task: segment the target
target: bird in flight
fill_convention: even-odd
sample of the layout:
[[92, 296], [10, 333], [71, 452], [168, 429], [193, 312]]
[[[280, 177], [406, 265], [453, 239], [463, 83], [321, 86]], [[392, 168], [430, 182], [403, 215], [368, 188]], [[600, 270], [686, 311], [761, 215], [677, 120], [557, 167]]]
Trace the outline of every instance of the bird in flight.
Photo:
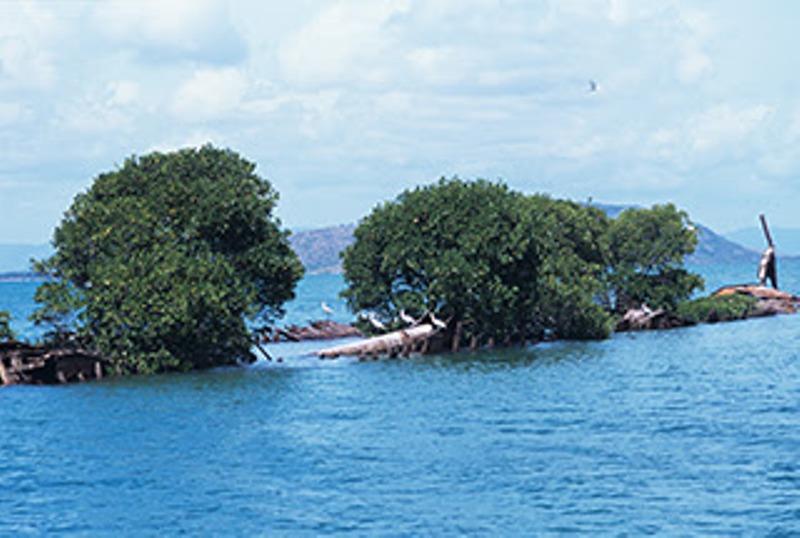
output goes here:
[[598, 89], [598, 85], [596, 81], [590, 79], [589, 82], [589, 92], [592, 93], [596, 92]]
[[333, 310], [333, 309], [324, 302], [321, 302], [320, 306], [324, 313], [328, 316], [332, 315], [334, 311]]

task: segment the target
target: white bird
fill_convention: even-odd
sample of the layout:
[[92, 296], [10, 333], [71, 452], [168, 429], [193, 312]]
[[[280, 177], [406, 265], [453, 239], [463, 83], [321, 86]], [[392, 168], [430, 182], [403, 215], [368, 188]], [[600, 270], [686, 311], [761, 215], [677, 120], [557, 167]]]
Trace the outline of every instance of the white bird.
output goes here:
[[445, 329], [447, 328], [447, 324], [437, 318], [431, 313], [430, 316], [431, 321], [434, 325], [440, 329]]
[[324, 313], [328, 316], [332, 315], [334, 313], [333, 309], [329, 306], [323, 301], [320, 305]]
[[399, 316], [402, 321], [409, 325], [416, 325], [417, 321], [417, 320], [409, 315], [403, 310], [401, 309], [399, 313]]
[[378, 330], [385, 331], [387, 330], [387, 327], [379, 320], [373, 315], [375, 314], [371, 314], [367, 316], [367, 319], [374, 328]]

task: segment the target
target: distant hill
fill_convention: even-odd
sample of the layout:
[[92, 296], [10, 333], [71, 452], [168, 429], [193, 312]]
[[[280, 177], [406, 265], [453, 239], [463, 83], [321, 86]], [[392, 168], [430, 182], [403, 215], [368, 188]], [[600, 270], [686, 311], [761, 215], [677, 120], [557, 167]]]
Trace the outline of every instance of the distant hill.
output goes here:
[[306, 269], [310, 273], [336, 273], [341, 271], [340, 252], [353, 242], [354, 223], [318, 229], [295, 232], [290, 237], [290, 243], [297, 253]]
[[757, 264], [760, 257], [759, 253], [729, 240], [713, 231], [709, 227], [697, 224], [699, 239], [695, 252], [686, 259], [686, 263], [697, 265], [748, 263]]
[[[757, 263], [760, 256], [758, 252], [754, 251], [726, 238], [701, 224], [696, 223], [698, 230], [698, 244], [695, 252], [686, 259], [687, 264], [696, 265], [729, 264], [742, 262], [747, 263]], [[601, 209], [611, 218], [615, 218], [626, 209], [639, 206], [592, 203], [592, 206]]]
[[[356, 226], [352, 224], [295, 233], [291, 238], [292, 245], [309, 273], [334, 272], [341, 271], [339, 253], [353, 241], [352, 233]], [[688, 264], [697, 265], [748, 263], [757, 264], [760, 254], [729, 240], [703, 225], [698, 225], [699, 241], [695, 252], [685, 260]], [[620, 210], [610, 212], [615, 216], [622, 210], [623, 206], [612, 206]]]
[[[354, 223], [323, 228], [294, 232], [289, 240], [309, 273], [335, 273], [341, 271], [340, 252], [353, 242]], [[722, 236], [705, 226], [698, 225], [700, 241], [695, 253], [687, 259], [688, 264], [701, 265], [737, 263], [757, 263], [759, 256], [758, 252], [747, 248]], [[51, 252], [50, 245], [0, 245], [0, 273], [24, 273], [29, 266], [28, 259], [48, 256]], [[614, 218], [628, 206], [594, 204]], [[787, 235], [776, 230], [774, 234], [780, 249]], [[780, 254], [789, 254], [779, 249]], [[17, 279], [21, 275], [14, 275]]]
[[[776, 246], [776, 251], [778, 255], [787, 256], [800, 256], [800, 229], [794, 228], [769, 228]], [[759, 252], [766, 247], [766, 242], [762, 231], [760, 227], [754, 226], [737, 230], [724, 234], [727, 238]]]
[[[317, 229], [302, 229], [294, 232], [290, 239], [292, 246], [298, 254], [308, 273], [335, 273], [341, 271], [341, 261], [338, 254], [353, 242], [353, 232], [356, 227], [355, 223]], [[593, 204], [613, 218], [625, 209], [632, 206], [605, 204]]]

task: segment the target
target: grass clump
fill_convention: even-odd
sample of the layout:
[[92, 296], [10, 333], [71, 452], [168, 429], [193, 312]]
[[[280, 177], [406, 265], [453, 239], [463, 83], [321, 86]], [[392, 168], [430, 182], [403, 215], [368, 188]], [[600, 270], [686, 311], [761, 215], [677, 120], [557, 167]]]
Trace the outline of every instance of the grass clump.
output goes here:
[[679, 305], [677, 311], [678, 315], [687, 320], [696, 323], [738, 320], [748, 317], [753, 311], [757, 299], [750, 296], [738, 294], [704, 297], [684, 302]]

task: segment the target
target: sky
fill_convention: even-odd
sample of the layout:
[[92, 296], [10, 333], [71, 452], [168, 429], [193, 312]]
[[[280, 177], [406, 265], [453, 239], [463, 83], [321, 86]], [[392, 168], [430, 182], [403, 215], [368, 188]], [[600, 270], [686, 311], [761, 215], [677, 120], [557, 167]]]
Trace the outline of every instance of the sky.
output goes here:
[[0, 243], [45, 243], [75, 195], [87, 189], [98, 174], [118, 167], [128, 156], [208, 144], [231, 148], [258, 165], [258, 174], [270, 180], [281, 195], [278, 214], [289, 228], [306, 228], [357, 221], [376, 205], [410, 187], [446, 177], [501, 179], [516, 189], [575, 199], [646, 205], [671, 201], [719, 232], [756, 225], [758, 212], [765, 212], [773, 226], [800, 227], [800, 72], [795, 56], [800, 47], [800, 3], [791, 1], [459, 0], [130, 1], [0, 2]]

